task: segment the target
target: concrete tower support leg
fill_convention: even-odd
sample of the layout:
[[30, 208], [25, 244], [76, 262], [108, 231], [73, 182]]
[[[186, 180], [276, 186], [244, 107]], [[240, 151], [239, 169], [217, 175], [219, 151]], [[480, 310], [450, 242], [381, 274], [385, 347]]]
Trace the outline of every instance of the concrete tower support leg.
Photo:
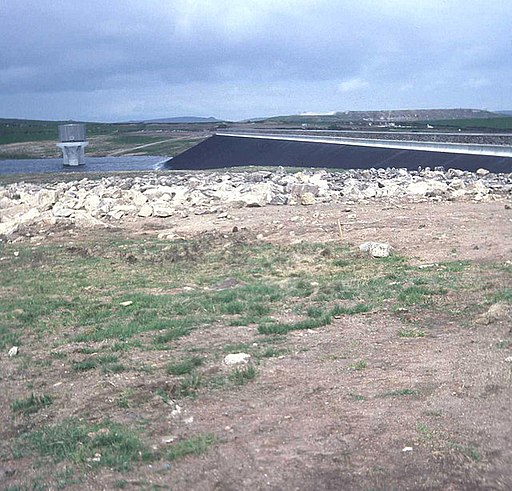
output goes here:
[[61, 148], [63, 153], [63, 164], [67, 166], [76, 166], [85, 164], [84, 152], [85, 146], [87, 146], [89, 142], [77, 142], [71, 143], [70, 142], [56, 144]]

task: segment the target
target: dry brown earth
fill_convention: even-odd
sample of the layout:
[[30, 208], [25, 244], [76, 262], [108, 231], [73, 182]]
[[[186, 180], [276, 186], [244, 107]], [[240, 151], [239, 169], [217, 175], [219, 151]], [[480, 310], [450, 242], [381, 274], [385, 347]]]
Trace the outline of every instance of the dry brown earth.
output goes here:
[[[142, 464], [126, 474], [100, 469], [78, 484], [68, 483], [66, 489], [110, 489], [237, 490], [244, 489], [301, 490], [512, 489], [512, 362], [511, 318], [503, 317], [479, 324], [474, 317], [461, 326], [438, 312], [428, 322], [426, 337], [410, 339], [397, 336], [404, 323], [395, 315], [383, 311], [337, 319], [329, 326], [286, 334], [279, 345], [286, 354], [261, 360], [255, 380], [236, 389], [200, 391], [197, 398], [182, 400], [183, 413], [172, 417], [170, 407], [152, 395], [152, 387], [165, 386], [165, 376], [148, 373], [90, 374], [73, 373], [56, 363], [48, 367], [32, 366], [24, 371], [3, 353], [0, 359], [0, 390], [2, 439], [10, 439], [19, 429], [8, 408], [10, 402], [29, 385], [59, 394], [50, 413], [38, 413], [39, 423], [47, 417], [57, 421], [71, 415], [99, 421], [105, 413], [122, 423], [148, 422], [146, 438], [154, 448], [165, 447], [172, 438], [179, 440], [197, 434], [214, 433], [220, 440], [205, 453], [170, 463]], [[213, 231], [231, 241], [234, 227], [258, 240], [282, 244], [298, 242], [342, 242], [354, 248], [366, 240], [389, 242], [395, 250], [418, 266], [457, 259], [510, 266], [512, 258], [512, 210], [505, 199], [488, 202], [459, 202], [407, 201], [301, 206], [272, 206], [229, 210], [227, 218], [205, 215], [160, 219], [127, 218], [118, 231], [104, 230], [95, 234], [123, 233], [128, 236], [155, 235], [164, 232], [187, 238]], [[179, 349], [198, 348], [212, 351], [229, 343], [263, 343], [254, 326], [232, 327], [219, 324], [181, 339]], [[42, 471], [28, 461], [9, 458], [0, 463], [0, 488], [19, 489]], [[148, 351], [139, 353], [140, 362], [160, 368], [167, 362], [171, 352]], [[127, 410], [112, 404], [128, 388], [137, 393], [141, 403]], [[68, 230], [54, 231], [51, 242], [80, 245], [82, 239]], [[33, 339], [26, 347], [35, 359], [45, 357], [39, 339]], [[221, 373], [224, 369], [218, 359], [210, 359], [203, 369]], [[504, 287], [510, 287], [510, 274], [492, 277]], [[63, 471], [63, 463], [45, 473]], [[71, 344], [66, 349], [72, 354], [78, 346]]]

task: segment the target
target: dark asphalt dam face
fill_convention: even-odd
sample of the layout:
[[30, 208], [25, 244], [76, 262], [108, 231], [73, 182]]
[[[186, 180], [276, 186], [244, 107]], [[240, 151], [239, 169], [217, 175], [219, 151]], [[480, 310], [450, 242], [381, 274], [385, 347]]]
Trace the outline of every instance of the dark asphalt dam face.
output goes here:
[[200, 170], [229, 167], [260, 166], [308, 167], [319, 168], [360, 169], [396, 167], [415, 171], [420, 167], [431, 167], [442, 166], [446, 168], [454, 168], [473, 172], [482, 167], [494, 173], [512, 173], [512, 157], [492, 156], [390, 148], [382, 148], [363, 146], [243, 137], [215, 135], [175, 157], [165, 167], [176, 170]]

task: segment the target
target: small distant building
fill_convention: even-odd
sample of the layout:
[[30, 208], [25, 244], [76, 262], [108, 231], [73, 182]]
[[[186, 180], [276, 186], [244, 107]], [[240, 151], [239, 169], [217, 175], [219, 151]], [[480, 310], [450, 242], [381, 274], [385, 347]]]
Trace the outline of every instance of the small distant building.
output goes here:
[[86, 139], [86, 126], [82, 123], [74, 123], [72, 124], [66, 124], [58, 126], [60, 143], [56, 145], [61, 148], [63, 155], [63, 164], [66, 166], [76, 166], [85, 164], [85, 152], [84, 150], [88, 143]]

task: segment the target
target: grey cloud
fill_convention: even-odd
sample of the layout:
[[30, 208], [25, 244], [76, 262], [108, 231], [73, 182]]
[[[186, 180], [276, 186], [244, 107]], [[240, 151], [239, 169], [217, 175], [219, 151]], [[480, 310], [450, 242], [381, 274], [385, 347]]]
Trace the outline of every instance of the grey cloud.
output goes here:
[[[399, 88], [408, 83], [425, 85], [434, 74], [446, 82], [446, 94], [437, 94], [438, 100], [450, 100], [448, 83], [458, 80], [498, 79], [510, 75], [512, 43], [509, 31], [512, 16], [507, 0], [490, 2], [472, 0], [413, 2], [406, 0], [315, 1], [295, 0], [268, 1], [152, 0], [124, 0], [74, 2], [62, 0], [3, 0], [0, 6], [0, 44], [6, 48], [0, 51], [0, 91], [3, 97], [21, 98], [26, 94], [55, 94], [71, 90], [77, 93], [111, 93], [123, 100], [136, 84], [139, 96], [151, 98], [151, 93], [175, 91], [196, 99], [198, 87], [244, 86], [249, 87], [252, 100], [271, 105], [265, 94], [269, 85], [287, 86], [308, 98], [304, 103], [323, 107], [330, 102], [323, 89], [356, 80], [352, 94], [372, 91], [372, 97], [384, 100], [387, 87], [390, 106], [402, 101]], [[372, 103], [369, 95], [347, 102]], [[485, 85], [474, 83], [473, 90], [486, 89]], [[294, 95], [288, 94], [290, 105], [296, 104]], [[456, 94], [452, 93], [453, 106], [458, 102]], [[435, 105], [435, 97], [431, 95], [430, 104]]]

